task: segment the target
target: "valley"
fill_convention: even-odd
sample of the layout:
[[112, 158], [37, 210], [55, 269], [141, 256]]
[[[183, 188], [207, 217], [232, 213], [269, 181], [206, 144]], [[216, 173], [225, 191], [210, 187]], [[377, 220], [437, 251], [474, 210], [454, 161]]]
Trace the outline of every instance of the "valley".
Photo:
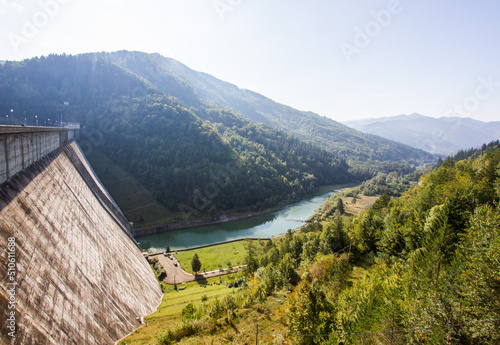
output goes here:
[[[142, 337], [140, 344], [190, 344], [203, 343], [224, 344], [230, 342], [249, 344], [259, 342], [270, 344], [379, 343], [406, 344], [410, 343], [441, 344], [445, 338], [452, 343], [474, 343], [495, 344], [500, 338], [497, 278], [495, 274], [500, 256], [499, 238], [500, 220], [498, 212], [500, 193], [500, 147], [491, 145], [485, 151], [477, 150], [467, 159], [455, 161], [451, 158], [421, 177], [418, 185], [410, 188], [399, 197], [392, 197], [387, 193], [372, 199], [359, 193], [361, 186], [329, 198], [318, 212], [314, 221], [299, 230], [271, 240], [246, 242], [245, 276], [226, 276], [220, 280], [209, 280], [203, 289], [189, 284], [179, 292], [170, 291], [164, 295], [164, 303], [190, 291], [193, 296], [178, 307], [172, 323], [162, 323], [168, 330], [146, 337], [143, 328], [136, 333]], [[371, 207], [352, 213], [341, 210], [339, 200], [348, 203], [353, 193], [359, 195], [359, 201]], [[216, 297], [210, 297], [211, 291], [222, 282], [229, 289]], [[196, 251], [185, 252], [186, 261]], [[158, 322], [155, 329], [162, 329]], [[333, 210], [325, 214], [324, 209]]]
[[0, 111], [9, 111], [6, 106], [19, 109], [18, 120], [25, 119], [30, 124], [36, 121], [46, 123], [62, 117], [64, 121], [80, 123], [81, 129], [79, 142], [106, 187], [135, 227], [144, 228], [185, 221], [216, 218], [222, 215], [258, 212], [298, 201], [315, 193], [321, 185], [360, 182], [375, 175], [378, 171], [409, 173], [417, 166], [434, 161], [435, 157], [423, 151], [378, 137], [363, 134], [334, 121], [309, 112], [301, 112], [274, 102], [262, 96], [192, 70], [178, 62], [155, 54], [122, 51], [114, 53], [67, 55], [54, 55], [18, 62], [7, 62], [0, 67]]
[[[41, 214], [44, 222], [35, 228], [47, 237], [38, 256], [50, 261], [59, 247], [46, 227], [64, 234], [59, 218], [71, 223], [72, 242], [64, 245], [66, 255], [75, 250], [76, 266], [86, 274], [94, 274], [86, 257], [112, 277], [115, 288], [107, 288], [105, 303], [134, 293], [119, 284], [120, 276], [146, 281], [147, 306], [137, 296], [127, 297], [115, 311], [121, 321], [102, 323], [114, 328], [113, 340], [138, 327], [118, 344], [250, 344], [258, 342], [269, 344], [442, 344], [494, 344], [500, 341], [500, 295], [498, 273], [499, 257], [500, 147], [498, 141], [469, 142], [474, 148], [455, 150], [452, 141], [429, 152], [406, 145], [426, 141], [424, 134], [438, 122], [416, 115], [380, 120], [386, 132], [407, 144], [352, 129], [330, 118], [288, 107], [250, 90], [242, 89], [161, 55], [129, 51], [72, 55], [53, 55], [0, 64], [0, 110], [11, 115], [9, 128], [41, 131], [40, 123], [47, 124], [47, 131], [57, 132], [61, 121], [79, 127], [75, 141], [55, 135], [56, 148], [27, 163], [16, 160], [39, 147], [27, 139], [4, 139], [3, 195], [13, 194], [11, 183], [17, 183], [16, 197], [32, 198], [22, 187], [24, 182], [40, 195], [29, 205], [3, 202], [20, 219], [2, 213], [3, 225], [15, 233], [13, 218], [24, 232], [31, 231], [27, 224]], [[64, 210], [80, 204], [77, 217], [65, 211], [53, 217], [62, 201], [50, 193], [44, 195], [33, 180], [51, 170], [51, 157], [58, 157], [57, 180], [44, 179], [44, 186], [60, 188], [67, 201]], [[123, 245], [111, 245], [142, 271], [132, 274], [124, 263], [99, 260], [112, 254], [106, 244], [111, 232]], [[225, 269], [227, 275], [178, 284], [176, 277], [182, 267], [187, 273]], [[46, 276], [55, 281], [67, 279], [48, 265]], [[98, 295], [99, 285], [85, 284], [86, 296]], [[164, 295], [157, 311], [141, 319], [156, 303], [161, 291]], [[481, 131], [485, 126], [463, 119], [465, 123]], [[71, 292], [78, 297], [79, 286], [69, 282]], [[467, 139], [464, 129], [449, 134]], [[202, 265], [190, 267], [196, 253]], [[420, 130], [415, 120], [432, 123]], [[17, 170], [9, 175], [9, 162], [15, 162]], [[87, 202], [84, 206], [78, 199], [84, 190]], [[107, 318], [107, 309], [101, 305], [95, 306]], [[49, 302], [60, 309], [58, 296]], [[64, 179], [66, 169], [71, 172], [69, 183]], [[64, 333], [62, 320], [55, 334]], [[98, 281], [111, 284], [102, 273]], [[161, 254], [168, 249], [176, 259]], [[34, 278], [26, 277], [25, 290]], [[93, 327], [101, 329], [98, 320], [93, 320]], [[42, 294], [45, 284], [37, 283]], [[406, 126], [392, 121], [410, 122]], [[469, 137], [480, 140], [474, 132]]]

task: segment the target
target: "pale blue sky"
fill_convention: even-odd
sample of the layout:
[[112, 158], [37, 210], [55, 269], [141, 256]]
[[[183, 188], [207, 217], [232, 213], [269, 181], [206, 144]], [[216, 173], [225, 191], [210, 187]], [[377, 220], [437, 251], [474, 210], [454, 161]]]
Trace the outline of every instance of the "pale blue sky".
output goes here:
[[16, 60], [54, 53], [78, 53], [126, 49], [157, 53], [174, 58], [194, 69], [205, 72], [243, 88], [251, 89], [275, 100], [302, 110], [309, 110], [339, 121], [360, 118], [387, 116], [416, 112], [430, 116], [467, 116], [486, 121], [500, 120], [500, 1], [418, 0], [383, 1], [375, 0], [148, 0], [141, 1], [117, 0], [0, 0], [0, 60]]

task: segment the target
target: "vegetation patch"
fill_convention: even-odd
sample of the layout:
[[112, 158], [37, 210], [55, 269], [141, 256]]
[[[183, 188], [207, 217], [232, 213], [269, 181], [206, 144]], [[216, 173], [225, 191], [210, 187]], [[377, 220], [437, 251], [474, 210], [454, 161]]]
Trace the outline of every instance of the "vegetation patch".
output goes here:
[[500, 149], [472, 159], [456, 162], [451, 159], [443, 161], [440, 167], [422, 177], [419, 184], [398, 198], [391, 198], [388, 190], [378, 197], [372, 207], [355, 215], [335, 214], [332, 219], [310, 223], [300, 230], [265, 243], [257, 256], [258, 243], [249, 242], [247, 246], [245, 283], [235, 292], [216, 299], [200, 298], [199, 302], [184, 304], [181, 314], [182, 326], [174, 325], [157, 337], [158, 344], [201, 344], [253, 343], [280, 344], [495, 344], [500, 343], [500, 279], [498, 272], [500, 261]]
[[121, 345], [129, 344], [146, 345], [152, 345], [157, 344], [157, 340], [164, 334], [167, 329], [175, 327], [182, 324], [181, 317], [182, 311], [189, 303], [201, 303], [202, 300], [209, 301], [233, 293], [234, 289], [227, 287], [225, 283], [229, 281], [224, 275], [223, 277], [211, 278], [201, 282], [192, 282], [180, 285], [178, 286], [185, 288], [176, 290], [172, 287], [166, 289], [161, 303], [156, 312], [144, 318], [144, 325], [130, 335], [118, 343]]
[[206, 272], [233, 267], [245, 264], [245, 258], [247, 251], [248, 242], [252, 241], [257, 249], [263, 247], [268, 240], [243, 240], [234, 242], [212, 246], [204, 248], [180, 252], [179, 252], [174, 255], [184, 269], [189, 270], [191, 267], [191, 262], [194, 254], [197, 254], [201, 264], [200, 272]]

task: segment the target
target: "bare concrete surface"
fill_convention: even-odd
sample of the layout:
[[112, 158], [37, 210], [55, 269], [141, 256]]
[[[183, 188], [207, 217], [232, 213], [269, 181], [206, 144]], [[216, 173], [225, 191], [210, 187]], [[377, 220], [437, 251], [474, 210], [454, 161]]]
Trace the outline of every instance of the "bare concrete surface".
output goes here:
[[[0, 344], [52, 344], [56, 345], [77, 344], [111, 344], [138, 327], [141, 323], [136, 320], [155, 311], [162, 295], [155, 277], [143, 255], [118, 220], [96, 195], [63, 150], [59, 149], [12, 176], [0, 187]], [[9, 336], [8, 318], [14, 311], [14, 337]], [[14, 264], [9, 263], [11, 248], [13, 252]], [[22, 146], [30, 142], [23, 139]], [[79, 149], [74, 144], [72, 149]]]

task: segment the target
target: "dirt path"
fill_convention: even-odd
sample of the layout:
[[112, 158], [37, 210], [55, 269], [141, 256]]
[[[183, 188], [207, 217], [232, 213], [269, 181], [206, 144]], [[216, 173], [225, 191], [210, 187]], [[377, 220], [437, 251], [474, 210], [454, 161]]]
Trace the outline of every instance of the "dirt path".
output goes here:
[[[156, 257], [164, 268], [166, 272], [166, 277], [163, 281], [168, 284], [174, 285], [192, 281], [201, 280], [208, 278], [235, 273], [240, 269], [246, 266], [241, 266], [233, 267], [233, 270], [229, 273], [227, 269], [223, 270], [212, 271], [195, 275], [185, 272], [175, 258], [171, 259], [163, 254], [154, 254], [149, 257]], [[173, 265], [177, 262], [177, 266]]]

